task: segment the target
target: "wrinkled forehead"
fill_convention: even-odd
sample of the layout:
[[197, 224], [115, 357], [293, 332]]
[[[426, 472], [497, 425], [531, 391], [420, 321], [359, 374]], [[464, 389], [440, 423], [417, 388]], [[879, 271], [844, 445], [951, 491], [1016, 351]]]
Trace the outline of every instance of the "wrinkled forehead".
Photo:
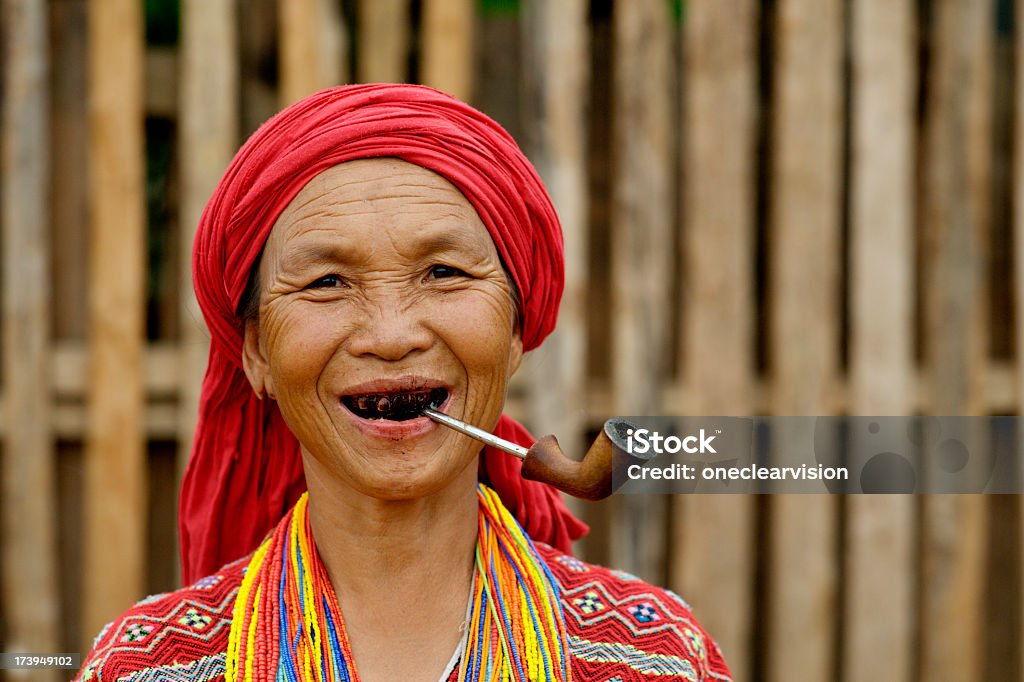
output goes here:
[[275, 227], [292, 225], [312, 216], [329, 215], [333, 212], [358, 213], [372, 213], [376, 210], [398, 206], [414, 207], [418, 210], [434, 210], [440, 214], [451, 214], [483, 224], [469, 200], [447, 179], [432, 171], [400, 159], [386, 157], [355, 160], [336, 165], [323, 171], [311, 179], [287, 205], [275, 222]]
[[312, 178], [289, 203], [275, 222], [266, 245], [266, 251], [275, 255], [295, 249], [298, 243], [329, 240], [346, 244], [350, 248], [372, 248], [373, 243], [382, 240], [405, 239], [416, 242], [461, 244], [498, 255], [491, 236], [471, 203], [450, 181], [435, 172], [405, 161], [393, 158], [373, 158], [346, 162], [327, 169]]

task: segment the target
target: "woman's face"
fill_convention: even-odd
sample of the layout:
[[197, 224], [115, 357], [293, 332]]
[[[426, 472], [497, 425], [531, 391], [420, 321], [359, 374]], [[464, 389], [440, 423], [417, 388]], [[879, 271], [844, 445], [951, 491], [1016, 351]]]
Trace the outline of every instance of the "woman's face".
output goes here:
[[371, 159], [343, 163], [320, 174], [307, 184], [279, 217], [266, 243], [259, 270], [259, 319], [247, 323], [244, 362], [251, 384], [277, 401], [287, 424], [318, 468], [360, 493], [383, 499], [409, 499], [437, 492], [474, 461], [480, 445], [419, 415], [422, 405], [437, 404], [442, 411], [484, 428], [494, 428], [503, 407], [508, 379], [519, 366], [522, 350], [510, 287], [494, 244], [474, 208], [454, 186], [435, 173], [397, 159]]

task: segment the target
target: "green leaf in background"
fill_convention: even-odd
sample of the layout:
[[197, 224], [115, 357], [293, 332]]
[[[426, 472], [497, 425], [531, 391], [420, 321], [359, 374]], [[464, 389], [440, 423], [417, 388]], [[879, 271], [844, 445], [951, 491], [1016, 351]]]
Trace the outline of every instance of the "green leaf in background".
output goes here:
[[180, 6], [179, 0], [145, 0], [145, 25], [146, 43], [150, 45], [174, 45], [178, 43], [179, 28]]
[[[520, 4], [519, 0], [480, 0], [480, 6], [483, 14], [488, 15], [518, 15]], [[545, 2], [551, 0], [541, 0]]]
[[673, 17], [677, 23], [681, 23], [685, 18], [685, 11], [686, 9], [685, 0], [670, 0], [672, 7]]

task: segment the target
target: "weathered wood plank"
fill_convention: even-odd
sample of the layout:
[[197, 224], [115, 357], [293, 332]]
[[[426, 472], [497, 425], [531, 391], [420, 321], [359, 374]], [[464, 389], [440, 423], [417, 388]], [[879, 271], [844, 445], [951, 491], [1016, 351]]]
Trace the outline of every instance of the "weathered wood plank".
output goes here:
[[564, 443], [574, 450], [582, 445], [579, 439], [584, 430], [585, 412], [584, 382], [585, 320], [587, 264], [587, 199], [584, 113], [588, 74], [587, 67], [586, 8], [583, 0], [569, 0], [560, 3], [530, 2], [523, 7], [524, 100], [536, 108], [526, 117], [523, 146], [546, 184], [560, 217], [565, 241], [566, 280], [557, 329], [541, 348], [531, 353], [525, 366], [531, 374], [528, 389], [528, 421], [538, 434], [551, 433], [577, 440]]
[[145, 53], [144, 68], [145, 96], [145, 110], [147, 115], [166, 118], [174, 118], [177, 112], [177, 103], [179, 87], [177, 82], [178, 74], [178, 51], [174, 46], [149, 46]]
[[[752, 0], [721, 0], [689, 5], [683, 29], [683, 158], [684, 234], [682, 258], [684, 278], [680, 365], [687, 384], [698, 387], [676, 411], [681, 414], [750, 415], [753, 408], [754, 308], [754, 195], [758, 4]], [[745, 496], [700, 495], [675, 498], [672, 586], [689, 601], [726, 656], [735, 679], [751, 678], [750, 642], [754, 612], [753, 594], [755, 559], [753, 499]]]
[[280, 109], [280, 95], [277, 80], [267, 67], [279, 60], [277, 0], [245, 0], [244, 4], [240, 4], [240, 10], [244, 12], [244, 29], [238, 34], [240, 67], [241, 131], [243, 137], [247, 137], [260, 125]]
[[179, 107], [181, 175], [181, 205], [179, 231], [181, 241], [179, 269], [182, 339], [176, 375], [178, 382], [179, 425], [177, 437], [179, 478], [189, 457], [198, 413], [199, 398], [208, 347], [208, 337], [192, 288], [191, 265], [191, 245], [203, 209], [235, 151], [238, 135], [238, 107], [239, 77], [236, 57], [238, 42], [235, 4], [229, 0], [186, 0], [182, 5], [181, 84]]
[[45, 4], [26, 0], [5, 0], [2, 5], [4, 53], [0, 179], [3, 269], [3, 384], [8, 399], [4, 413], [6, 424], [2, 476], [3, 597], [6, 634], [2, 649], [12, 652], [57, 651], [59, 614], [56, 553], [56, 490], [48, 366], [50, 335], [49, 214], [48, 189], [50, 162], [48, 11]]
[[86, 0], [72, 0], [49, 5], [52, 67], [50, 71], [51, 90], [50, 107], [52, 178], [59, 179], [50, 185], [52, 284], [63, 295], [51, 297], [53, 339], [85, 339], [87, 326], [86, 301], [87, 266], [83, 254], [87, 253], [88, 231], [86, 156], [87, 141], [86, 89], [87, 85]]
[[[983, 375], [986, 342], [984, 316], [988, 307], [983, 295], [983, 243], [988, 232], [990, 191], [993, 31], [991, 7], [968, 0], [951, 0], [935, 5], [930, 37], [930, 65], [925, 118], [923, 174], [923, 269], [925, 364], [931, 397], [926, 412], [941, 415], [981, 414], [979, 383]], [[927, 496], [923, 501], [923, 553], [921, 678], [936, 681], [970, 679], [981, 670], [982, 609], [984, 589], [984, 540], [986, 536], [986, 512], [982, 496]]]
[[[474, 14], [475, 3], [471, 0], [425, 0], [422, 4], [422, 47], [420, 61], [420, 72], [421, 82], [446, 92], [467, 102], [472, 95], [473, 80]], [[571, 11], [576, 3], [570, 2], [563, 7], [558, 2], [555, 10]], [[570, 37], [566, 44], [569, 49], [573, 49], [575, 39]], [[568, 30], [574, 30], [569, 24]]]
[[[771, 341], [772, 412], [782, 415], [832, 414], [834, 407], [828, 403], [838, 369], [840, 226], [842, 9], [840, 0], [782, 0], [777, 6], [775, 29], [775, 67], [773, 117], [773, 142], [769, 280]], [[836, 626], [835, 500], [826, 496], [780, 496], [770, 498], [769, 592], [773, 603], [768, 621], [769, 680], [832, 680], [835, 656], [833, 638]]]
[[345, 82], [347, 44], [340, 4], [332, 0], [278, 0], [280, 48], [280, 105], [284, 107], [318, 90]]
[[[555, 433], [568, 452], [581, 452], [586, 425], [585, 379], [587, 247], [588, 227], [585, 122], [588, 76], [587, 9], [583, 0], [568, 0], [558, 3], [529, 1], [522, 8], [522, 100], [534, 109], [526, 118], [521, 144], [545, 182], [559, 215], [564, 235], [565, 286], [556, 330], [540, 348], [528, 354], [525, 364], [527, 422], [537, 435]], [[565, 498], [575, 514], [584, 515], [587, 510], [573, 498]]]
[[[913, 4], [906, 0], [868, 0], [851, 4], [852, 68], [852, 122], [850, 228], [851, 280], [850, 413], [864, 415], [910, 415], [913, 372], [913, 289], [914, 285], [913, 202], [913, 154], [915, 127], [916, 61]], [[879, 496], [854, 495], [847, 498], [845, 610], [842, 634], [843, 678], [852, 682], [883, 679], [910, 681], [913, 661], [915, 567], [914, 563], [915, 513], [913, 498], [899, 495]]]
[[[1016, 359], [1014, 377], [1016, 405], [1011, 414], [1020, 414], [1024, 409], [1024, 202], [1019, 199], [1024, 196], [1024, 42], [1018, 32], [1014, 45], [1015, 87], [1013, 130], [1014, 149], [1013, 160], [1013, 188], [1015, 198], [1013, 220], [1014, 266], [1015, 321]], [[1024, 505], [1020, 505], [1018, 520], [1021, 541], [1018, 549], [1024, 564]], [[1016, 664], [1018, 678], [1024, 680], [1024, 647], [1018, 647]], [[1024, 17], [1024, 0], [1016, 0], [1014, 5], [1016, 18]], [[1018, 434], [1018, 452], [1024, 451], [1024, 432]], [[1019, 613], [1024, 614], [1024, 590], [1020, 590]], [[1024, 469], [1018, 473], [1018, 486], [1024, 487]]]
[[[673, 152], [675, 148], [671, 120], [675, 83], [671, 65], [673, 24], [668, 5], [660, 0], [642, 0], [616, 4], [614, 8], [614, 93], [613, 156], [615, 160], [612, 217], [612, 287], [613, 353], [612, 386], [616, 413], [624, 415], [658, 414], [662, 409], [661, 393], [668, 363], [669, 282], [674, 249]], [[650, 581], [663, 584], [666, 500], [660, 496], [618, 496], [611, 539], [613, 563]]]
[[140, 3], [131, 0], [110, 0], [89, 5], [89, 164], [91, 186], [89, 264], [89, 328], [90, 367], [86, 398], [90, 407], [85, 462], [85, 497], [90, 501], [85, 511], [85, 545], [83, 595], [83, 626], [87, 638], [143, 594], [145, 570], [146, 489], [143, 408], [142, 350], [144, 339], [144, 275], [145, 251], [143, 96], [143, 28]]
[[[58, 342], [53, 344], [50, 365], [51, 386], [58, 400], [81, 401], [87, 383], [86, 346], [76, 342]], [[175, 342], [154, 342], [147, 345], [144, 358], [146, 368], [144, 380], [148, 399], [174, 399], [180, 389], [177, 361], [178, 347]], [[986, 387], [982, 402], [986, 411], [995, 413], [1011, 411], [1015, 402], [1015, 367], [1007, 363], [992, 362], [985, 370], [982, 380]], [[585, 414], [598, 416], [611, 413], [614, 409], [611, 390], [608, 384], [595, 382], [589, 385], [585, 397]], [[698, 386], [689, 382], [673, 382], [664, 386], [663, 393], [666, 405], [684, 405], [698, 390]], [[771, 406], [769, 385], [763, 380], [758, 379], [753, 382], [751, 404], [754, 413], [768, 412]], [[928, 403], [928, 395], [924, 376], [915, 371], [910, 412], [921, 411]], [[853, 408], [846, 385], [837, 383], [830, 401], [841, 414]], [[521, 396], [509, 394], [512, 401], [518, 400]], [[5, 426], [0, 422], [0, 435]]]
[[410, 52], [410, 31], [409, 0], [358, 0], [358, 27], [359, 33], [356, 69], [359, 82], [406, 82]]

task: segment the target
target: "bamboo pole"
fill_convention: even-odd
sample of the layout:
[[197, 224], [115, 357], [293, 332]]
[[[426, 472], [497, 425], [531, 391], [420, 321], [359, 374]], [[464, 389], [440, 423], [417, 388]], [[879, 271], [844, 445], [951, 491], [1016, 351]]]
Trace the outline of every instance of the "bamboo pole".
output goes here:
[[[992, 18], [990, 8], [967, 0], [951, 0], [937, 5], [933, 25], [924, 145], [924, 310], [925, 354], [931, 399], [928, 412], [941, 415], [977, 415], [983, 409], [979, 384], [984, 368], [984, 312], [987, 308], [982, 285], [983, 241], [988, 231], [988, 203], [990, 199]], [[984, 497], [968, 495], [925, 496], [923, 503], [922, 661], [921, 677], [937, 681], [971, 679], [981, 668], [986, 522]]]
[[[673, 26], [668, 5], [660, 0], [642, 0], [615, 4], [613, 19], [614, 43], [614, 107], [613, 156], [616, 160], [612, 206], [612, 283], [613, 356], [612, 387], [616, 414], [653, 415], [662, 410], [661, 393], [668, 362], [669, 283], [674, 243], [672, 101], [674, 86], [670, 65]], [[611, 538], [613, 564], [655, 583], [664, 583], [663, 548], [666, 532], [666, 500], [658, 495], [618, 496]]]
[[[695, 387], [681, 414], [750, 415], [753, 408], [754, 232], [754, 192], [758, 6], [753, 0], [721, 0], [690, 4], [683, 28], [684, 116], [683, 157], [685, 238], [681, 255], [684, 273], [681, 366], [687, 384]], [[736, 680], [751, 678], [750, 647], [754, 607], [754, 505], [750, 496], [696, 495], [675, 498], [675, 538], [671, 556], [673, 588], [685, 595], [723, 651]]]
[[143, 66], [143, 29], [140, 3], [132, 0], [106, 0], [89, 5], [89, 116], [90, 132], [89, 167], [91, 180], [89, 315], [90, 368], [87, 395], [89, 414], [85, 468], [85, 541], [83, 599], [84, 631], [92, 634], [142, 595], [145, 575], [146, 455], [143, 428], [144, 397], [142, 372], [145, 241], [142, 72]]
[[192, 288], [191, 265], [191, 245], [203, 209], [235, 151], [238, 135], [238, 104], [239, 76], [236, 56], [238, 43], [235, 6], [231, 0], [185, 0], [182, 9], [181, 84], [179, 105], [182, 202], [180, 230], [182, 246], [180, 253], [180, 293], [182, 332], [177, 376], [179, 381], [178, 456], [179, 481], [189, 456], [198, 413], [200, 391], [208, 347], [208, 337]]
[[[472, 95], [474, 68], [473, 52], [474, 22], [474, 3], [470, 0], [424, 0], [422, 7], [423, 16], [422, 25], [421, 82], [446, 92], [467, 102]], [[576, 2], [552, 3], [554, 11], [571, 11]], [[566, 44], [568, 50], [575, 50], [577, 39], [569, 36]], [[564, 27], [569, 31], [575, 31], [574, 25], [570, 23]]]
[[[831, 413], [829, 398], [838, 368], [840, 187], [841, 99], [841, 3], [837, 0], [783, 0], [777, 7], [773, 143], [774, 147], [770, 247], [772, 410], [779, 415], [810, 415]], [[834, 559], [836, 542], [835, 499], [822, 495], [779, 496], [770, 499], [770, 548], [769, 589], [772, 599], [768, 637], [768, 680], [830, 680], [833, 676], [836, 588]]]
[[7, 627], [3, 650], [10, 652], [57, 652], [59, 613], [56, 567], [56, 530], [57, 504], [49, 393], [50, 296], [48, 183], [49, 179], [48, 16], [45, 4], [23, 0], [5, 0], [2, 6], [5, 41], [3, 68], [2, 186], [3, 322], [3, 368], [7, 430], [4, 443], [2, 517], [4, 614]]
[[[913, 167], [915, 75], [913, 8], [909, 1], [869, 0], [852, 4], [852, 127], [850, 227], [851, 277], [851, 351], [850, 356], [851, 412], [862, 415], [910, 415], [913, 367]], [[914, 624], [913, 608], [915, 519], [913, 498], [901, 495], [870, 496], [856, 494], [847, 498], [846, 574], [842, 658], [843, 678], [851, 682], [883, 679], [909, 681], [912, 676]]]
[[410, 49], [409, 0], [358, 0], [358, 26], [359, 34], [356, 70], [359, 82], [365, 83], [378, 82], [406, 82]]
[[281, 78], [280, 105], [284, 107], [318, 90], [345, 82], [347, 78], [346, 60], [347, 46], [344, 23], [338, 2], [331, 0], [278, 0], [280, 31]]

